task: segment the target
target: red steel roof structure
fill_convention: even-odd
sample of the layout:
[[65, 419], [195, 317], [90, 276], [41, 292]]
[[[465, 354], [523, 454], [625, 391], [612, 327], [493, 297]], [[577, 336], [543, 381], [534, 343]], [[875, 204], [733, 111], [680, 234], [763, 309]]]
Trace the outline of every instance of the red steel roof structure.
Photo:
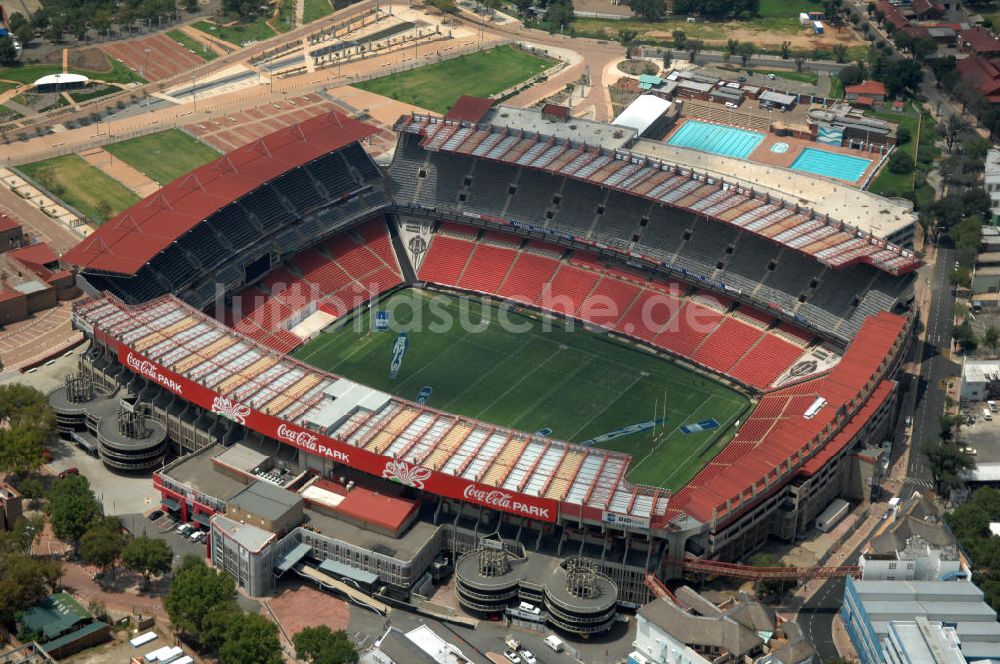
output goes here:
[[282, 174], [375, 133], [376, 128], [335, 111], [331, 111], [278, 131], [237, 149], [179, 178], [112, 219], [62, 257], [65, 262], [85, 268], [127, 275], [134, 274], [158, 253], [216, 211]]

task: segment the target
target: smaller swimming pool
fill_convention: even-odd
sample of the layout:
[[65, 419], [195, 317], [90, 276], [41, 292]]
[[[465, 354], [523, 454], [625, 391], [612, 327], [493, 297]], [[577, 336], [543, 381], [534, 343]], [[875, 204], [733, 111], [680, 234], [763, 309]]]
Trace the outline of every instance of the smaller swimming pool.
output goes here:
[[751, 131], [734, 127], [709, 123], [695, 120], [687, 120], [667, 141], [668, 145], [680, 147], [685, 147], [728, 157], [746, 158], [760, 143], [764, 137], [763, 133]]
[[860, 179], [871, 164], [871, 160], [863, 158], [850, 156], [815, 148], [805, 148], [792, 164], [790, 169], [837, 179], [853, 183]]

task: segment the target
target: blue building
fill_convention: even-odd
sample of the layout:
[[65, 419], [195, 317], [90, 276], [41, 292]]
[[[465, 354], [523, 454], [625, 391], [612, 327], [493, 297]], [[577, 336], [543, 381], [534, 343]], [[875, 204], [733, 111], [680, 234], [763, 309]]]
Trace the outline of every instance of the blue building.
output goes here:
[[948, 581], [897, 581], [879, 580], [867, 581], [848, 578], [846, 582], [841, 617], [862, 664], [893, 664], [926, 661], [922, 653], [934, 653], [932, 661], [951, 664], [958, 653], [968, 663], [995, 658], [1000, 652], [1000, 624], [995, 611], [983, 601], [983, 592], [972, 583]]

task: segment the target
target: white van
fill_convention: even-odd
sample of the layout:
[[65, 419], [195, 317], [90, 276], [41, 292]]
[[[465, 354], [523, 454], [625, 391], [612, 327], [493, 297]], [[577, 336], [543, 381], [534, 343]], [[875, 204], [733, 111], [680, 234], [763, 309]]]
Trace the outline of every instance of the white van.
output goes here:
[[987, 400], [986, 403], [991, 412], [995, 413], [999, 411], [998, 406], [996, 401], [991, 400]]
[[992, 419], [992, 414], [989, 408], [984, 408], [982, 411], [983, 419], [987, 421], [991, 421]]
[[546, 645], [556, 652], [562, 652], [564, 648], [564, 645], [561, 639], [554, 635], [550, 635], [545, 637], [544, 641], [545, 645]]

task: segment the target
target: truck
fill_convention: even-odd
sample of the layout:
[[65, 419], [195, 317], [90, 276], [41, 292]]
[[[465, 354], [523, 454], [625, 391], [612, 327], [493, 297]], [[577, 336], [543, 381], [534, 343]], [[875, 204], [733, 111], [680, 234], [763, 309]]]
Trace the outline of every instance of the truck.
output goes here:
[[812, 25], [814, 34], [824, 34], [824, 24], [820, 21], [813, 21]]
[[840, 499], [834, 499], [816, 519], [816, 528], [821, 532], [828, 532], [848, 513], [850, 505], [847, 501]]
[[552, 649], [554, 651], [558, 653], [563, 651], [564, 647], [562, 640], [558, 637], [554, 635], [550, 635], [545, 637], [544, 641], [545, 645]]

